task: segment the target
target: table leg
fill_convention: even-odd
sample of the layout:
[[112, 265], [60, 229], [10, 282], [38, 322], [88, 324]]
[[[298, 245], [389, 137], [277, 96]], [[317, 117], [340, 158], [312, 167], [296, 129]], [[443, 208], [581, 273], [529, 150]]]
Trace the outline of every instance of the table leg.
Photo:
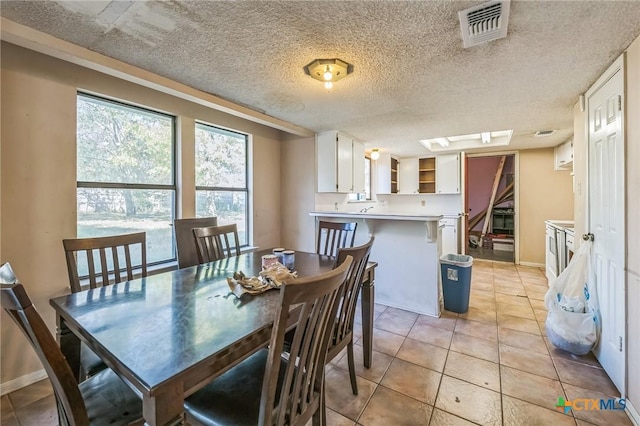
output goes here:
[[81, 341], [67, 326], [64, 320], [61, 316], [57, 315], [57, 340], [62, 352], [66, 359], [72, 371], [77, 382], [80, 383], [80, 374], [81, 366], [80, 357]]
[[178, 426], [185, 425], [183, 400], [184, 402], [184, 391], [181, 384], [167, 389], [163, 392], [156, 393], [154, 396], [143, 395], [143, 416], [145, 420], [145, 425], [156, 426]]
[[374, 288], [374, 276], [373, 267], [366, 275], [367, 279], [362, 283], [361, 294], [362, 331], [363, 347], [363, 363], [366, 368], [370, 368], [372, 359], [372, 355], [373, 333], [375, 293]]

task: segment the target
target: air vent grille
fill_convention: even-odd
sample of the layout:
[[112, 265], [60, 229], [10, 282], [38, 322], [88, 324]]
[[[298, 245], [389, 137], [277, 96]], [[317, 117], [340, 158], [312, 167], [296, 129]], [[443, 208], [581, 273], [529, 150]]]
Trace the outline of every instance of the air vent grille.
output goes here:
[[466, 48], [498, 39], [506, 37], [508, 20], [510, 5], [509, 1], [493, 1], [458, 12], [462, 33], [464, 47]]

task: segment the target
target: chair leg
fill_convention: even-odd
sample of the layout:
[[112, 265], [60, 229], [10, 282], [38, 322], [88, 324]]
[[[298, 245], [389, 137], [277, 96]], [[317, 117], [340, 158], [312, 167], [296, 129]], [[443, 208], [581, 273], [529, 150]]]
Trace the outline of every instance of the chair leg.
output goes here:
[[354, 358], [353, 343], [352, 339], [347, 346], [347, 351], [349, 370], [350, 379], [352, 388], [353, 395], [358, 395], [355, 367]]
[[319, 407], [313, 415], [312, 418], [312, 426], [327, 426], [326, 419], [326, 404], [324, 391], [324, 387], [323, 385], [320, 395], [320, 402]]

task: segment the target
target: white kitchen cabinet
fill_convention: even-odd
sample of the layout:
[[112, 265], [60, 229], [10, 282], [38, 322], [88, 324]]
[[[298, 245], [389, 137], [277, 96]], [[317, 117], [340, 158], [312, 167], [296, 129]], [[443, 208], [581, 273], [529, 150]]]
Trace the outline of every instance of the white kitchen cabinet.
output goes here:
[[352, 189], [351, 193], [352, 192], [357, 193], [365, 193], [365, 151], [364, 144], [353, 139], [352, 144], [353, 172]]
[[399, 185], [399, 189], [398, 193], [405, 194], [419, 194], [419, 184], [418, 180], [419, 172], [419, 158], [403, 158], [398, 161]]
[[555, 170], [573, 170], [573, 139], [570, 139], [565, 142], [555, 147]]
[[392, 180], [398, 180], [392, 178], [392, 166], [394, 169], [396, 178], [397, 176], [397, 165], [392, 165], [392, 158], [390, 154], [380, 153], [379, 158], [375, 162], [377, 181], [376, 194], [392, 194]]
[[459, 222], [459, 218], [447, 217], [440, 219], [439, 224], [441, 231], [441, 255], [452, 254], [459, 254], [459, 231], [458, 226]]
[[441, 155], [436, 158], [436, 194], [460, 194], [460, 154], [451, 154], [449, 155]]
[[317, 192], [348, 193], [364, 192], [364, 145], [345, 134], [334, 131], [318, 133], [316, 140], [317, 182]]

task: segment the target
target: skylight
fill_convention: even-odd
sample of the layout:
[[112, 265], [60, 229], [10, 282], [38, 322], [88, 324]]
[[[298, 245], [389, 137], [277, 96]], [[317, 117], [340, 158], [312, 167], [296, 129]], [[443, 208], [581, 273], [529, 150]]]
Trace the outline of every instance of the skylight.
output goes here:
[[500, 131], [484, 132], [471, 134], [420, 140], [419, 142], [431, 152], [458, 151], [479, 148], [484, 148], [498, 146], [505, 146], [509, 144], [514, 130], [502, 130]]

